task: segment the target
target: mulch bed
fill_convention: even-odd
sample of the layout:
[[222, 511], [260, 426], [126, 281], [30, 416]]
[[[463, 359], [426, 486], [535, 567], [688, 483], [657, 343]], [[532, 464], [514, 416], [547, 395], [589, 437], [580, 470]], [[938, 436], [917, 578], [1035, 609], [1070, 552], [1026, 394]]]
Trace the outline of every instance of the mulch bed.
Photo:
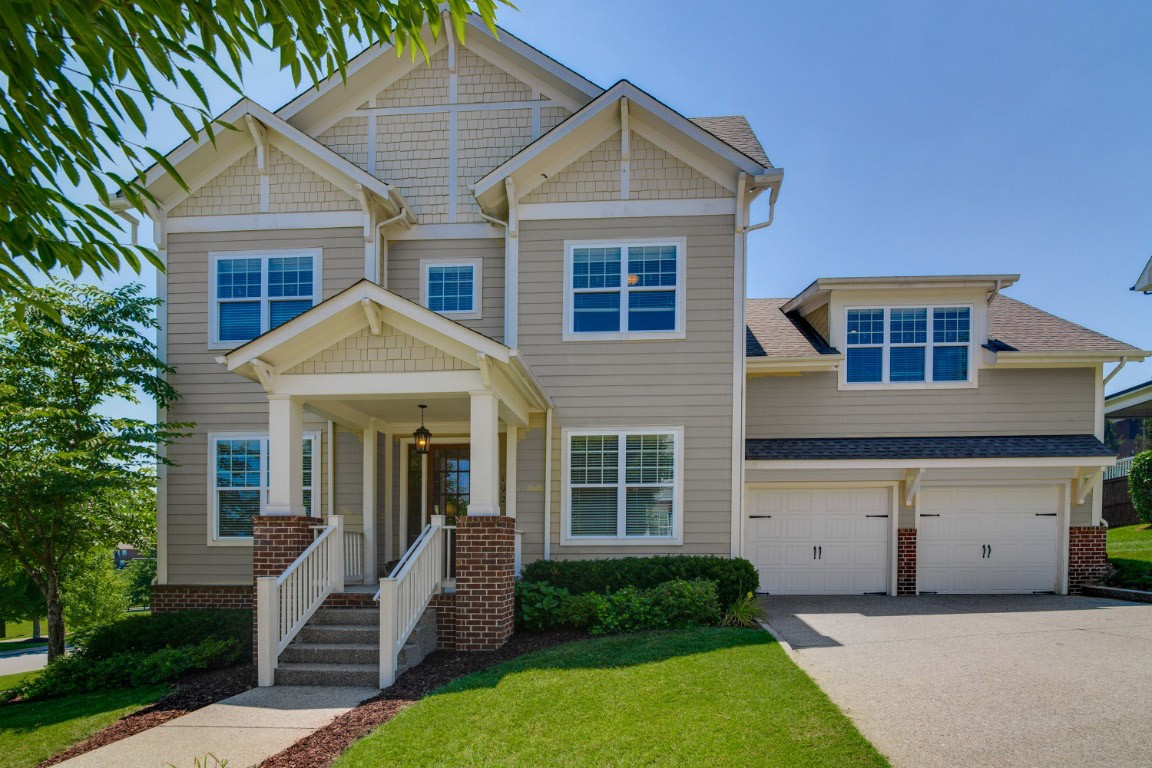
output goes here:
[[420, 664], [400, 677], [393, 686], [336, 719], [331, 723], [261, 763], [259, 768], [328, 768], [348, 746], [367, 735], [401, 711], [438, 688], [460, 677], [531, 652], [586, 638], [586, 633], [567, 631], [538, 634], [517, 633], [499, 650], [488, 652], [435, 651]]
[[123, 718], [97, 732], [87, 739], [40, 763], [36, 768], [44, 768], [157, 726], [188, 713], [255, 687], [258, 681], [254, 665], [247, 665], [206, 672], [191, 676], [180, 681], [175, 689], [153, 704]]

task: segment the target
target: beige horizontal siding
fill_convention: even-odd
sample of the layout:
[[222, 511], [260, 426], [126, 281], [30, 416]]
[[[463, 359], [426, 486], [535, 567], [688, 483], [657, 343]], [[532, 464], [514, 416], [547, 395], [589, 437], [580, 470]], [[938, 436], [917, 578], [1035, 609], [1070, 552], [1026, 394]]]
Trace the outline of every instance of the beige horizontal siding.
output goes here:
[[[520, 233], [520, 286], [519, 347], [556, 405], [552, 476], [551, 551], [554, 558], [659, 554], [665, 552], [727, 555], [730, 550], [731, 483], [731, 403], [733, 339], [734, 219], [730, 216], [522, 222]], [[684, 542], [682, 546], [560, 546], [562, 428], [619, 427], [628, 426], [684, 426]], [[682, 236], [687, 238], [686, 292], [686, 340], [639, 342], [562, 342], [564, 240]], [[520, 443], [518, 471], [518, 529], [522, 530], [525, 563], [543, 555], [543, 421], [537, 420]]]
[[[235, 232], [168, 235], [168, 360], [177, 370], [170, 380], [182, 397], [169, 411], [170, 421], [195, 423], [190, 435], [170, 447], [169, 456], [177, 465], [168, 469], [168, 554], [169, 582], [175, 584], [245, 584], [251, 581], [251, 550], [246, 547], [216, 547], [207, 545], [209, 515], [208, 476], [208, 432], [264, 432], [268, 429], [266, 396], [260, 386], [228, 371], [214, 359], [222, 352], [209, 349], [209, 252], [221, 251], [265, 250], [280, 248], [322, 248], [323, 296], [332, 296], [363, 277], [364, 251], [362, 232], [356, 228], [262, 232]], [[327, 448], [323, 421], [307, 414], [306, 429], [321, 431], [323, 444], [315, 466], [322, 480]], [[323, 490], [318, 499], [322, 510], [327, 494]]]
[[1088, 367], [1063, 369], [980, 370], [977, 387], [957, 389], [838, 390], [836, 373], [816, 373], [799, 376], [754, 378], [747, 381], [746, 421], [748, 438], [1079, 434], [1094, 433], [1094, 371]]
[[387, 289], [416, 303], [420, 303], [421, 259], [455, 259], [482, 258], [482, 316], [478, 319], [462, 319], [457, 322], [501, 342], [504, 332], [504, 239], [484, 239], [411, 240], [391, 241], [388, 246]]

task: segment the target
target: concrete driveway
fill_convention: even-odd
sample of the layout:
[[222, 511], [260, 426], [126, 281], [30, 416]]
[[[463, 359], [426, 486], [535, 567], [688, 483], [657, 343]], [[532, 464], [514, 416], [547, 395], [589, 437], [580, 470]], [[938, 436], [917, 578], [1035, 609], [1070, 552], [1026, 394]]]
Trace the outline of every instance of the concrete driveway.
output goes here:
[[898, 768], [1041, 766], [1152, 768], [1152, 742], [1147, 733], [1148, 712], [1152, 711], [1152, 605], [1084, 597], [1022, 596], [817, 597], [762, 597], [770, 628], [793, 648], [793, 657]]

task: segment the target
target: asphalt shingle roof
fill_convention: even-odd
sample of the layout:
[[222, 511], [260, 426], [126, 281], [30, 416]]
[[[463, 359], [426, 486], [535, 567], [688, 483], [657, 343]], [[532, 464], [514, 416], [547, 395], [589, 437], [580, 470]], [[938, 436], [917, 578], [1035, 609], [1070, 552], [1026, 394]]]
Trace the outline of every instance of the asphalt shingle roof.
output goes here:
[[1051, 314], [1023, 302], [997, 294], [989, 305], [989, 339], [999, 350], [1029, 352], [1081, 352], [1140, 351], [1135, 347]]
[[750, 460], [842, 460], [865, 459], [941, 459], [1107, 457], [1116, 455], [1093, 435], [1058, 435], [1038, 436], [1021, 436], [892, 437], [874, 438], [820, 438], [746, 439], [745, 459]]
[[771, 163], [745, 116], [735, 115], [733, 116], [701, 117], [689, 119], [694, 123], [745, 155], [766, 167], [772, 167]]
[[783, 314], [779, 308], [790, 299], [751, 299], [746, 301], [746, 356], [751, 357], [818, 357], [824, 354], [837, 354], [836, 350], [828, 345], [812, 326], [797, 313]]

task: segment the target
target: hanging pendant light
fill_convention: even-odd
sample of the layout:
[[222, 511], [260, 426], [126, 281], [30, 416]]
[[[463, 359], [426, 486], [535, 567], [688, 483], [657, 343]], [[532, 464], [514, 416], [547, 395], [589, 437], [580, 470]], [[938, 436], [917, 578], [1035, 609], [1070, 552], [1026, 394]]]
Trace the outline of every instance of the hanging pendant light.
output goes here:
[[424, 410], [428, 407], [422, 403], [418, 406], [421, 410], [421, 426], [412, 434], [415, 442], [415, 449], [418, 454], [423, 455], [427, 454], [429, 450], [430, 440], [432, 436], [430, 432], [424, 425]]

